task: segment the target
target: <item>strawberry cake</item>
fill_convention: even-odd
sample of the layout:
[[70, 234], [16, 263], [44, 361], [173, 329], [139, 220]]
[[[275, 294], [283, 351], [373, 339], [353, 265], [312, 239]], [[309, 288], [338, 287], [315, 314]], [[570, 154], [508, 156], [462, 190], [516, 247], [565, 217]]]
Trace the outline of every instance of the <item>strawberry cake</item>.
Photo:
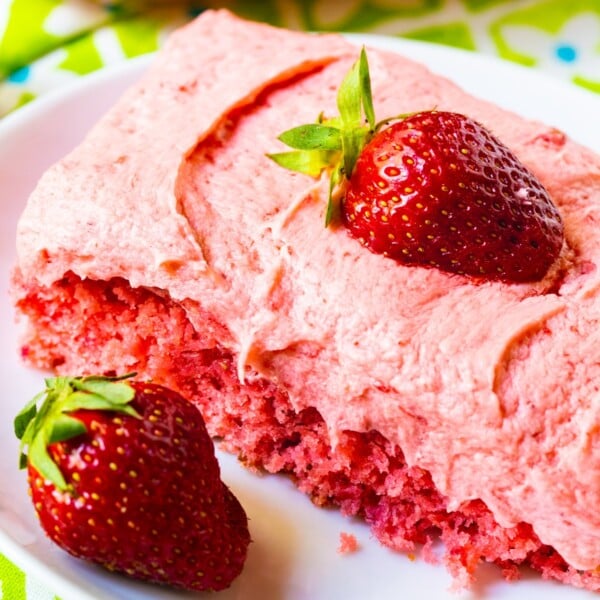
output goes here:
[[310, 35], [243, 21], [224, 11], [207, 11], [172, 36], [147, 73], [91, 131], [83, 143], [42, 176], [19, 221], [12, 293], [19, 318], [25, 325], [21, 354], [29, 364], [67, 374], [136, 372], [177, 390], [200, 406], [210, 432], [251, 468], [288, 473], [316, 505], [337, 505], [344, 514], [362, 517], [382, 543], [401, 552], [421, 551], [433, 557], [433, 543], [443, 541], [446, 565], [460, 585], [470, 585], [481, 562], [495, 563], [507, 579], [517, 579], [522, 567], [534, 568], [544, 577], [600, 591], [600, 305], [600, 158], [553, 128], [527, 120], [465, 93], [451, 82], [396, 54], [368, 49], [374, 102], [378, 115], [409, 113], [430, 108], [464, 113], [486, 126], [541, 180], [559, 210], [564, 226], [564, 244], [555, 263], [539, 281], [520, 283], [480, 280], [431, 268], [404, 265], [365, 249], [339, 224], [323, 227], [329, 183], [283, 169], [266, 155], [284, 149], [276, 137], [287, 128], [336, 112], [336, 90], [357, 56], [357, 48], [338, 35]]

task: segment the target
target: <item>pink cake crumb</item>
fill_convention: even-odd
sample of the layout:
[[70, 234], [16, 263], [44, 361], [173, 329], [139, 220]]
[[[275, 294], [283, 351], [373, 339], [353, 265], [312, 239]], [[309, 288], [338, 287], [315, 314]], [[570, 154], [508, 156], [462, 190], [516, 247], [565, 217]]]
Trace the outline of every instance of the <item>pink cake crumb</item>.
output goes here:
[[352, 534], [345, 532], [340, 532], [340, 542], [338, 548], [338, 553], [343, 554], [350, 554], [356, 552], [360, 547], [357, 538]]

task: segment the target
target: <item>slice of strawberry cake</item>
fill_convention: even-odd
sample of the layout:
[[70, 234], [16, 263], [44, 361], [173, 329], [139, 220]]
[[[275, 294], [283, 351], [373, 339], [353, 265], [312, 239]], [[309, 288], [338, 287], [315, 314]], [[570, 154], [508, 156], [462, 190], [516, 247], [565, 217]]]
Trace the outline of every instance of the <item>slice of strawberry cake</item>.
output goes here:
[[292, 474], [298, 486], [319, 505], [332, 504], [367, 521], [380, 542], [402, 552], [443, 540], [447, 566], [461, 584], [470, 584], [481, 561], [495, 562], [509, 580], [518, 577], [521, 565], [535, 568], [545, 577], [600, 591], [600, 303], [600, 158], [550, 127], [524, 119], [471, 96], [420, 65], [391, 53], [368, 49], [374, 109], [379, 116], [409, 114], [432, 108], [460, 113], [484, 125], [541, 181], [559, 214], [565, 237], [545, 274], [534, 281], [511, 282], [399, 262], [358, 244], [335, 214], [329, 228], [323, 225], [328, 202], [329, 181], [281, 168], [269, 155], [286, 150], [277, 137], [292, 126], [337, 115], [337, 90], [360, 51], [340, 36], [303, 34], [242, 21], [223, 11], [208, 11], [173, 35], [144, 78], [128, 92], [76, 149], [45, 174], [27, 204], [17, 231], [18, 258], [12, 290], [19, 317], [27, 324], [21, 352], [28, 363], [68, 374], [136, 372], [173, 388], [200, 405], [210, 431], [251, 467]]

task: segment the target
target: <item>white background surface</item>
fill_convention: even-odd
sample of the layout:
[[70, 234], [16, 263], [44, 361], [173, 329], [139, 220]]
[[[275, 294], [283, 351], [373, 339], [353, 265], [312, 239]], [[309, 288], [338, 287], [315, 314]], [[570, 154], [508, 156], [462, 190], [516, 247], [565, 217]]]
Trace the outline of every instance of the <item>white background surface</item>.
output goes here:
[[[193, 596], [133, 582], [73, 559], [47, 542], [37, 524], [27, 495], [24, 473], [17, 470], [18, 444], [12, 433], [12, 419], [22, 404], [42, 388], [44, 374], [26, 369], [19, 363], [17, 336], [7, 292], [10, 267], [14, 260], [14, 236], [16, 221], [30, 192], [43, 170], [73, 147], [96, 120], [143, 70], [149, 59], [137, 59], [116, 69], [103, 71], [24, 108], [0, 123], [0, 376], [3, 388], [0, 410], [0, 550], [66, 600], [135, 600], [145, 598], [185, 598]], [[242, 600], [260, 598], [266, 600], [384, 599], [398, 598], [431, 600], [464, 599], [590, 600], [597, 595], [542, 580], [536, 575], [527, 574], [519, 583], [505, 584], [494, 567], [483, 567], [479, 583], [472, 591], [460, 594], [450, 593], [451, 578], [443, 567], [411, 560], [380, 547], [364, 525], [341, 517], [336, 511], [317, 509], [283, 477], [253, 475], [238, 465], [234, 458], [219, 454], [224, 478], [248, 512], [253, 540], [245, 570], [229, 590], [205, 597]], [[600, 152], [599, 99], [594, 95], [508, 63], [443, 47], [365, 35], [351, 37], [369, 44], [387, 47], [417, 58], [479, 96], [486, 97], [525, 116], [539, 119], [562, 129], [581, 142]], [[344, 557], [337, 552], [340, 532], [354, 533], [362, 549]]]

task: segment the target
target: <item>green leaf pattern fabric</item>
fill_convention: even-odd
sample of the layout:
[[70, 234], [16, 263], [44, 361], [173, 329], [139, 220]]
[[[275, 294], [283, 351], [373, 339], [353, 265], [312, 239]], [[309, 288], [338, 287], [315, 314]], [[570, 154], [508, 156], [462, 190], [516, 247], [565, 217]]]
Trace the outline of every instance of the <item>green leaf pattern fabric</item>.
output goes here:
[[273, 0], [235, 0], [228, 2], [183, 2], [159, 3], [169, 8], [140, 9], [141, 2], [66, 0], [0, 0], [0, 116], [87, 73], [137, 55], [156, 50], [170, 30], [199, 13], [203, 8], [224, 6], [245, 17], [297, 29], [374, 32], [395, 35], [492, 54], [532, 67], [536, 67], [581, 86], [600, 93], [600, 3], [596, 0], [420, 0], [290, 0], [284, 3]]
[[[235, 0], [228, 2], [154, 2], [107, 0], [0, 0], [0, 117], [93, 71], [158, 49], [169, 32], [208, 8], [227, 7], [241, 16], [295, 29], [381, 33], [446, 45], [497, 56], [539, 70], [600, 94], [600, 2], [596, 0], [416, 0]], [[0, 600], [56, 600], [54, 593], [24, 573], [0, 554]], [[155, 8], [139, 8], [144, 4]]]

